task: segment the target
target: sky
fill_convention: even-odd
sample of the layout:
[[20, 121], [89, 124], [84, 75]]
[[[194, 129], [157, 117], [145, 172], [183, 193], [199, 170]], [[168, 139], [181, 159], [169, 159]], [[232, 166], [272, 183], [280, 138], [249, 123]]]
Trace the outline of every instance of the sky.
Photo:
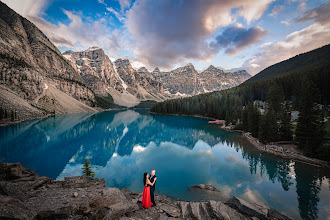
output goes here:
[[324, 0], [182, 0], [1, 0], [21, 15], [27, 18], [46, 34], [51, 41], [63, 52], [70, 49], [74, 51], [81, 51], [93, 46], [101, 47], [112, 60], [123, 58], [130, 60], [134, 68], [145, 66], [151, 72], [156, 66], [163, 70], [168, 70], [192, 63], [199, 72], [211, 65], [227, 69], [239, 68], [246, 69], [252, 76], [269, 66], [294, 56], [317, 48], [330, 43], [330, 1]]

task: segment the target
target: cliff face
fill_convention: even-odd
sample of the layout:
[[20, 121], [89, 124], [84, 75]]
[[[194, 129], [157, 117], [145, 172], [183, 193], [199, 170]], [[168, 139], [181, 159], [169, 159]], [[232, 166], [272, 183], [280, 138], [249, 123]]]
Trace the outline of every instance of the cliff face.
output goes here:
[[202, 92], [202, 89], [199, 78], [197, 77], [198, 73], [192, 64], [188, 64], [188, 65], [176, 69], [169, 72], [161, 72], [157, 67], [152, 73], [152, 75], [163, 84], [166, 91], [171, 94], [182, 95], [194, 95], [198, 94]]
[[103, 49], [96, 47], [92, 47], [84, 51], [79, 52], [67, 51], [63, 53], [64, 57], [69, 60], [72, 64], [74, 68], [76, 68], [84, 80], [88, 85], [92, 85], [93, 89], [104, 94], [106, 93], [105, 89], [97, 88], [95, 87], [100, 83], [94, 83], [89, 79], [97, 78], [101, 79], [98, 81], [104, 82], [100, 85], [103, 87], [105, 85], [116, 89], [121, 92], [124, 90], [120, 77], [116, 73], [113, 64], [109, 58], [104, 52]]
[[146, 68], [141, 68], [137, 72], [131, 65], [128, 59], [119, 59], [115, 61], [115, 63], [117, 72], [123, 80], [127, 86], [126, 90], [140, 99], [145, 100], [149, 100], [162, 101], [168, 98], [165, 95], [164, 89], [162, 83], [154, 79], [151, 75]]
[[[67, 61], [60, 52], [36, 26], [26, 19], [19, 15], [0, 1], [0, 69], [1, 73], [0, 76], [1, 90], [9, 92], [26, 101], [26, 104], [37, 106], [36, 111], [47, 113], [54, 110], [57, 97], [53, 97], [46, 93], [47, 88], [51, 87], [55, 90], [62, 92], [61, 95], [71, 97], [79, 101], [86, 111], [92, 111], [87, 105], [91, 105], [95, 101], [93, 92], [84, 84], [83, 80], [79, 74]], [[2, 97], [1, 104], [12, 102], [5, 97]], [[74, 110], [66, 109], [56, 106], [64, 112], [75, 112]], [[42, 98], [52, 100], [47, 103], [38, 101]], [[62, 104], [58, 101], [57, 104]]]
[[234, 87], [242, 83], [251, 77], [245, 70], [242, 70], [234, 72], [225, 72], [225, 71], [215, 67], [212, 64], [211, 66], [199, 74], [198, 76], [202, 84], [205, 91], [216, 91]]
[[180, 95], [194, 95], [207, 92], [216, 91], [233, 87], [238, 85], [242, 83], [246, 80], [251, 77], [245, 70], [234, 72], [226, 72], [222, 70], [211, 65], [209, 68], [200, 73], [197, 72], [192, 64], [185, 65], [187, 66], [178, 68], [169, 72], [161, 72], [158, 67], [151, 73], [155, 79], [163, 83], [165, 89], [168, 93]]

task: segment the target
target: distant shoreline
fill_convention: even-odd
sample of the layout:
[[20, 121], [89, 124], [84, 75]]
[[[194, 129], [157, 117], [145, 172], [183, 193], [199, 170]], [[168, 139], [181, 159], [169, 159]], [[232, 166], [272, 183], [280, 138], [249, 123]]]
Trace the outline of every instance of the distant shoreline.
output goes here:
[[95, 113], [106, 111], [111, 111], [126, 110], [130, 108], [112, 108], [107, 109], [93, 108], [97, 111], [83, 112], [76, 112], [64, 113], [50, 114], [42, 116], [30, 117], [23, 120], [18, 120], [12, 121], [9, 119], [4, 120], [0, 120], [0, 127], [3, 127], [8, 126], [25, 122], [31, 121], [33, 120], [46, 118], [59, 115], [74, 114], [90, 113], [94, 112]]
[[162, 115], [177, 116], [181, 116], [190, 117], [201, 118], [211, 120], [219, 120], [217, 119], [205, 116], [195, 115], [178, 114], [167, 114], [157, 113], [149, 111], [150, 114], [158, 115]]

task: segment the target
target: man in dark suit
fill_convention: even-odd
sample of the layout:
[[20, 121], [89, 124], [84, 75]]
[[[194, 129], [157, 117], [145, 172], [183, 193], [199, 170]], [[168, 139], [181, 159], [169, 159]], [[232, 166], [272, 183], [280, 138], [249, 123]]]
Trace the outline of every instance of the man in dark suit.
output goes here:
[[[156, 206], [156, 204], [154, 198], [155, 184], [157, 183], [154, 183], [153, 186], [150, 186], [150, 191], [151, 201], [153, 205], [151, 206]], [[155, 169], [152, 169], [151, 171], [151, 175], [149, 177], [150, 182], [153, 182], [156, 177], [156, 181], [155, 179], [156, 182], [157, 178], [155, 174], [156, 170], [155, 172]]]

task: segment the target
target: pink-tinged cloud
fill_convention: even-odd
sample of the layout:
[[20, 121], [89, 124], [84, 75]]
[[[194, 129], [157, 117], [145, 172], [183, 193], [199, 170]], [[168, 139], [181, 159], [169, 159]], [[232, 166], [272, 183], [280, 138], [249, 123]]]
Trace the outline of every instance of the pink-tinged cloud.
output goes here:
[[[127, 11], [125, 23], [132, 40], [130, 46], [133, 50], [137, 59], [141, 62], [151, 67], [158, 66], [168, 68], [178, 63], [193, 59], [200, 61], [210, 60], [221, 48], [212, 47], [206, 40], [213, 36], [219, 27], [226, 27], [234, 23], [238, 17], [242, 17], [248, 23], [259, 19], [272, 1], [250, 0], [251, 1], [242, 0], [191, 0], [187, 1], [167, 0], [142, 0], [135, 2], [131, 9]], [[247, 43], [242, 40], [232, 43], [229, 47], [227, 44], [228, 53], [235, 54], [254, 41], [250, 39], [250, 43]], [[260, 27], [256, 27], [248, 31], [260, 32]]]
[[277, 16], [284, 8], [284, 6], [282, 5], [276, 5], [272, 10], [271, 14], [268, 15], [270, 16]]

